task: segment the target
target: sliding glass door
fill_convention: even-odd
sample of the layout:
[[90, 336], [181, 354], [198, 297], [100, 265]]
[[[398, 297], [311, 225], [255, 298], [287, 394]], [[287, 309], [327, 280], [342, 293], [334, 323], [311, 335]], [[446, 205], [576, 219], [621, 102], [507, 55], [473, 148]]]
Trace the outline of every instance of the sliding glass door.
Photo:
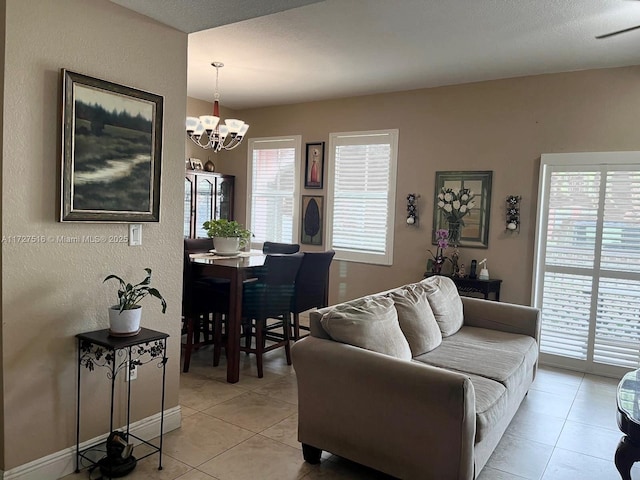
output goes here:
[[626, 370], [640, 367], [640, 152], [556, 154], [542, 156], [539, 197], [534, 279], [533, 304], [542, 310], [541, 358], [544, 363], [601, 374], [618, 375]]

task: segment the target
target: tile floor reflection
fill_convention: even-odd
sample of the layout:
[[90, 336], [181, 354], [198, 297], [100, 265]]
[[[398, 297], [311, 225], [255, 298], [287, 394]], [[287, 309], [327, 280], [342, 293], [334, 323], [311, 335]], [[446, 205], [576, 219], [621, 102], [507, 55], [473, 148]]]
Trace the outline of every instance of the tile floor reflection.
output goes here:
[[[193, 354], [190, 373], [181, 375], [180, 401], [183, 419], [182, 427], [165, 435], [163, 470], [158, 472], [156, 455], [143, 460], [127, 479], [189, 480], [390, 479], [390, 477], [325, 452], [320, 465], [308, 465], [303, 460], [300, 445], [297, 441], [297, 393], [294, 369], [286, 364], [283, 351], [278, 350], [265, 354], [265, 374], [263, 379], [257, 379], [254, 356], [241, 355], [241, 381], [234, 385], [227, 384], [224, 360], [218, 368], [211, 367], [212, 351], [206, 347]], [[527, 397], [494, 453], [477, 480], [620, 480], [612, 458], [621, 434], [617, 428], [615, 417], [615, 392], [618, 380], [561, 370], [542, 366]], [[88, 478], [86, 473], [64, 477], [70, 479]], [[640, 464], [634, 467], [632, 474], [640, 479]]]

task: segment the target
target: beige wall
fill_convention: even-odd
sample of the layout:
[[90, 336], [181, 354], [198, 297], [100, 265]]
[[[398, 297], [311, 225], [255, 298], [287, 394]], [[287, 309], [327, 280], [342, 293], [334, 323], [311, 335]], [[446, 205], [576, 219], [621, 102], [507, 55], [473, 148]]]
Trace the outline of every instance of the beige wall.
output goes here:
[[[142, 326], [170, 333], [166, 409], [178, 405], [181, 280], [181, 225], [183, 192], [184, 118], [186, 107], [186, 35], [104, 0], [30, 0], [6, 0], [6, 53], [4, 73], [4, 134], [2, 172], [2, 235], [85, 236], [128, 235], [128, 226], [120, 224], [57, 223], [59, 199], [61, 68], [164, 95], [164, 125], [161, 212], [161, 223], [143, 225], [143, 246], [133, 247], [119, 243], [89, 244], [34, 243], [2, 245], [2, 362], [4, 405], [4, 452], [0, 468], [8, 470], [75, 445], [76, 365], [76, 334], [107, 327], [107, 306], [114, 303], [116, 285], [102, 286], [102, 279], [110, 272], [141, 281], [144, 267], [152, 267], [155, 285], [164, 295], [169, 305], [166, 315], [162, 315], [159, 302], [145, 301]], [[90, 374], [83, 370], [83, 440], [108, 432], [108, 381], [104, 370]], [[160, 411], [159, 370], [150, 365], [141, 368], [134, 387], [133, 421]], [[117, 407], [118, 423], [124, 423], [123, 408]], [[122, 397], [122, 382], [118, 380], [118, 395]]]
[[[387, 267], [335, 261], [332, 269], [330, 302], [337, 302], [421, 279], [425, 268], [431, 236], [435, 172], [450, 170], [493, 170], [493, 184], [489, 249], [461, 249], [461, 261], [468, 265], [471, 259], [487, 258], [491, 276], [503, 279], [502, 301], [529, 304], [530, 300], [539, 161], [541, 153], [563, 152], [640, 150], [640, 138], [637, 134], [640, 113], [640, 67], [623, 68], [527, 77], [397, 93], [240, 111], [236, 112], [239, 118], [251, 124], [248, 137], [262, 137], [301, 134], [304, 142], [328, 141], [329, 132], [399, 128], [399, 155], [394, 256], [394, 265]], [[220, 154], [222, 160], [216, 163], [219, 171], [240, 176], [236, 197], [239, 206], [237, 217], [244, 221], [246, 186], [242, 180], [246, 175], [246, 142], [236, 150]], [[510, 194], [521, 195], [522, 227], [520, 234], [505, 233], [505, 198]], [[406, 195], [412, 191], [421, 195], [418, 203], [420, 219], [418, 227], [406, 226]], [[302, 189], [302, 194], [319, 193]]]

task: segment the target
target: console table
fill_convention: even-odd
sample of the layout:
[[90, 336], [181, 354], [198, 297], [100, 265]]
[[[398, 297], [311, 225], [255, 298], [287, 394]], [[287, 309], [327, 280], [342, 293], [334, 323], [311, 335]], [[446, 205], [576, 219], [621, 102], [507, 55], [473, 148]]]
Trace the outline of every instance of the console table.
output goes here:
[[637, 408], [640, 400], [640, 370], [636, 370], [625, 374], [618, 385], [616, 398], [617, 404], [617, 424], [621, 431], [625, 434], [621, 439], [615, 453], [615, 464], [621, 476], [622, 480], [631, 480], [630, 472], [633, 464], [640, 459], [640, 410]]
[[[483, 295], [485, 300], [489, 300], [489, 295], [493, 292], [495, 301], [500, 301], [500, 291], [502, 280], [498, 279], [480, 280], [482, 279], [472, 279], [468, 277], [456, 277], [444, 275], [453, 280], [460, 294], [471, 293], [479, 293]], [[435, 273], [426, 272], [423, 277], [426, 278], [436, 275]]]
[[[78, 339], [77, 405], [76, 456], [76, 473], [80, 471], [80, 462], [82, 457], [92, 465], [97, 464], [88, 454], [90, 450], [94, 450], [95, 446], [80, 451], [80, 427], [81, 373], [85, 368], [91, 372], [98, 367], [106, 368], [106, 376], [111, 381], [110, 414], [109, 432], [114, 432], [114, 399], [115, 383], [119, 372], [125, 370], [127, 377], [127, 398], [125, 435], [128, 440], [130, 436], [151, 447], [151, 452], [136, 459], [139, 460], [159, 452], [159, 464], [158, 469], [162, 471], [162, 447], [165, 393], [165, 367], [167, 362], [166, 349], [168, 334], [141, 327], [140, 333], [134, 336], [126, 337], [113, 337], [109, 335], [109, 330], [105, 329], [76, 335]], [[159, 445], [155, 445], [129, 432], [130, 420], [131, 392], [131, 370], [136, 367], [154, 361], [158, 362], [158, 367], [162, 369], [162, 387], [160, 417], [160, 428]]]

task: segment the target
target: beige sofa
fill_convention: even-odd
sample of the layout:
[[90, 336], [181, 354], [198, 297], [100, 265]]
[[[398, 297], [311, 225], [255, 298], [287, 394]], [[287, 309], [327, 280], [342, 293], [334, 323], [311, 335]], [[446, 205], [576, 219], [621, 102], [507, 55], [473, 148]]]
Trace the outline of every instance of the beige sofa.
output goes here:
[[311, 312], [311, 335], [295, 344], [292, 351], [299, 392], [299, 417], [298, 438], [302, 443], [305, 460], [316, 464], [324, 450], [403, 479], [464, 480], [475, 479], [490, 456], [519, 407], [535, 376], [538, 357], [539, 311], [534, 308], [459, 296], [452, 281], [445, 277], [432, 277], [421, 282]]

